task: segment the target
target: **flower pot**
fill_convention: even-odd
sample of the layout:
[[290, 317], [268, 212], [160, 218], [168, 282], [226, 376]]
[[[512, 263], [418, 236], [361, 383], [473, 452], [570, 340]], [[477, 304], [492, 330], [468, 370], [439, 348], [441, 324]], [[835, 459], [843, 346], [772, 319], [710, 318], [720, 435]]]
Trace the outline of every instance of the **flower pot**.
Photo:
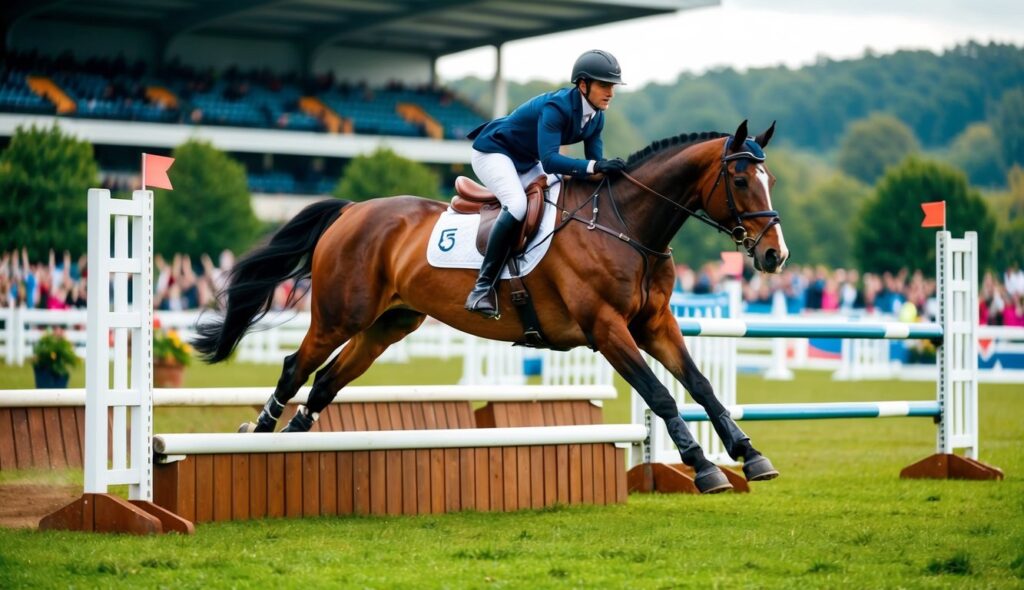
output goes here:
[[35, 379], [35, 386], [39, 389], [66, 388], [69, 380], [69, 375], [60, 375], [46, 368], [36, 366], [33, 367]]
[[178, 388], [182, 387], [184, 371], [184, 366], [176, 363], [156, 362], [154, 365], [154, 387], [161, 388]]

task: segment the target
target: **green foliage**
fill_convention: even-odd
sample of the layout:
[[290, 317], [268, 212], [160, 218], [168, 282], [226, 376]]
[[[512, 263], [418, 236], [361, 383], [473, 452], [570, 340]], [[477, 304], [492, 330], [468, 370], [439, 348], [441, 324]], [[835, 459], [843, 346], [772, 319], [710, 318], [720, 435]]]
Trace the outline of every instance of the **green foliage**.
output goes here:
[[1003, 185], [1005, 181], [1005, 168], [1003, 162], [1001, 146], [991, 126], [984, 123], [977, 123], [969, 126], [959, 135], [955, 139], [951, 147], [949, 156], [950, 162], [964, 171], [972, 185], [989, 187]]
[[813, 185], [810, 191], [786, 214], [785, 236], [792, 255], [801, 264], [824, 264], [833, 268], [854, 266], [853, 243], [854, 228], [858, 213], [871, 194], [871, 188], [853, 178], [838, 173]]
[[33, 348], [33, 367], [42, 369], [63, 377], [69, 375], [70, 369], [77, 367], [80, 361], [74, 350], [73, 345], [59, 332], [53, 332], [48, 330], [36, 343]]
[[991, 199], [998, 223], [998, 229], [995, 254], [995, 268], [1001, 272], [1013, 265], [1020, 267], [1024, 261], [1024, 168], [1015, 165], [1008, 174], [1009, 191]]
[[839, 149], [838, 162], [839, 168], [846, 174], [866, 183], [872, 184], [884, 173], [886, 168], [897, 164], [907, 156], [918, 150], [918, 143], [911, 130], [899, 120], [890, 115], [875, 113], [864, 119], [851, 124], [844, 136]]
[[186, 253], [196, 259], [203, 253], [217, 253], [225, 249], [241, 252], [251, 245], [260, 227], [252, 208], [243, 166], [207, 142], [189, 140], [176, 148], [172, 154], [176, 161], [169, 171], [169, 177], [174, 187], [174, 191], [156, 190], [154, 207], [155, 227], [154, 243], [155, 251], [168, 257], [176, 253]]
[[1004, 160], [1009, 165], [1017, 164], [1024, 165], [1024, 88], [1018, 88], [1007, 91], [1001, 98], [992, 118], [992, 125], [995, 133], [999, 139]]
[[49, 128], [38, 128], [33, 125], [29, 129], [19, 125], [6, 149], [0, 155], [0, 237], [0, 250], [28, 248], [30, 259], [43, 259], [51, 248], [57, 251], [68, 250], [75, 256], [85, 252], [87, 233], [87, 190], [98, 185], [98, 173], [91, 144], [64, 134], [56, 125]]
[[187, 366], [191, 363], [192, 357], [192, 349], [190, 345], [182, 340], [177, 332], [178, 331], [159, 328], [154, 330], [153, 335], [153, 354], [154, 362], [160, 362]]
[[400, 195], [411, 195], [435, 198], [440, 197], [440, 179], [437, 173], [425, 165], [400, 156], [389, 148], [379, 148], [373, 154], [355, 157], [347, 166], [340, 182], [333, 192], [336, 197], [356, 201], [363, 201], [373, 198]]
[[947, 228], [958, 238], [966, 231], [978, 231], [979, 268], [986, 269], [990, 265], [995, 237], [996, 223], [986, 203], [977, 191], [970, 189], [963, 174], [948, 165], [911, 157], [889, 171], [877, 185], [875, 194], [865, 203], [858, 221], [855, 240], [856, 256], [862, 270], [871, 272], [896, 271], [902, 268], [923, 270], [929, 276], [934, 274], [935, 247], [934, 228], [919, 227], [923, 216], [920, 203], [946, 200]]

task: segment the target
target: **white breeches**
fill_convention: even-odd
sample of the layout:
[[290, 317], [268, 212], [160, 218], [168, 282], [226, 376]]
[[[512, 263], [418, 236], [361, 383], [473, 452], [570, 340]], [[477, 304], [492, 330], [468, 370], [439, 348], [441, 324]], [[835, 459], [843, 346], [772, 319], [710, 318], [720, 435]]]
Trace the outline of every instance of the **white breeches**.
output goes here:
[[527, 204], [525, 190], [527, 185], [545, 172], [539, 162], [532, 168], [523, 174], [518, 173], [512, 161], [508, 156], [498, 153], [485, 153], [473, 150], [472, 161], [472, 167], [476, 175], [487, 188], [494, 192], [500, 202], [517, 220], [521, 221], [525, 218]]

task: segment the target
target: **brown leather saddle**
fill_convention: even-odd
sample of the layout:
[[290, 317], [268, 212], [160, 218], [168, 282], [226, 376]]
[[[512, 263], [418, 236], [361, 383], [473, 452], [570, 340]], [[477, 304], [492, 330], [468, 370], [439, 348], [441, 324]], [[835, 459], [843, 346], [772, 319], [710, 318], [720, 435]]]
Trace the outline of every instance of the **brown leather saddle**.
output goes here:
[[[452, 211], [462, 214], [480, 214], [480, 222], [476, 242], [479, 253], [484, 254], [492, 226], [501, 210], [501, 205], [493, 193], [485, 187], [465, 176], [458, 176], [455, 182], [456, 195], [451, 202]], [[513, 254], [520, 255], [539, 228], [544, 206], [544, 198], [548, 187], [546, 175], [541, 175], [527, 186], [526, 190], [527, 200], [527, 212], [520, 229], [520, 234], [513, 249]]]

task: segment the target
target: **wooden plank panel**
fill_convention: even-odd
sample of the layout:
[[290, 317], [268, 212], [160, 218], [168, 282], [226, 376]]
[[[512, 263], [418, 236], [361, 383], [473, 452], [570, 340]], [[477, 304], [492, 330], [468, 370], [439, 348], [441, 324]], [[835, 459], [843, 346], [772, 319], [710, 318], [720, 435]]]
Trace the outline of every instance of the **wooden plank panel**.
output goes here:
[[531, 488], [531, 508], [540, 508], [544, 506], [544, 480], [545, 474], [544, 470], [543, 447], [539, 446], [529, 446], [530, 456], [530, 474], [529, 481]]
[[50, 463], [49, 454], [47, 443], [46, 431], [43, 419], [42, 408], [27, 408], [29, 435], [31, 446], [32, 466], [38, 468], [49, 468]]
[[15, 446], [15, 456], [18, 469], [28, 469], [32, 467], [32, 448], [29, 431], [28, 417], [28, 413], [25, 408], [14, 408], [11, 410], [12, 420], [12, 429]]
[[557, 425], [555, 415], [555, 405], [549, 402], [544, 402], [540, 405], [542, 405], [543, 420], [543, 425], [548, 426]]
[[508, 423], [508, 427], [520, 427], [524, 425], [523, 406], [519, 403], [507, 403]]
[[354, 466], [354, 453], [350, 451], [337, 452], [337, 493], [338, 497], [337, 506], [337, 514], [342, 515], [354, 514], [354, 483], [355, 479]]
[[543, 415], [540, 402], [535, 401], [526, 403], [524, 409], [525, 420], [526, 420], [525, 426], [544, 426]]
[[432, 512], [431, 497], [431, 450], [421, 449], [414, 450], [415, 457], [416, 481], [416, 512], [419, 514], [427, 514]]
[[426, 429], [426, 422], [424, 414], [426, 404], [422, 403], [409, 403], [408, 415], [412, 418], [412, 424], [410, 428], [418, 430]]
[[566, 408], [564, 403], [555, 401], [557, 402], [550, 402], [553, 408], [554, 418], [554, 426], [571, 424], [570, 417], [566, 415]]
[[177, 495], [174, 512], [186, 519], [195, 522], [196, 514], [196, 462], [194, 457], [190, 457], [178, 462], [177, 473]]
[[250, 516], [250, 495], [251, 491], [249, 454], [240, 453], [230, 455], [232, 464], [232, 485], [231, 489], [232, 505], [232, 520], [248, 520]]
[[590, 445], [579, 445], [581, 456], [581, 502], [591, 504], [594, 502], [594, 468], [593, 451]]
[[475, 417], [471, 403], [467, 401], [457, 402], [460, 428], [476, 428], [476, 423]]
[[530, 448], [525, 446], [516, 447], [517, 459], [517, 471], [516, 476], [518, 503], [520, 509], [529, 509], [532, 505], [531, 466], [531, 455]]
[[544, 464], [544, 506], [551, 506], [557, 502], [557, 482], [559, 467], [557, 463], [556, 452], [556, 447], [552, 445], [543, 446]]
[[196, 455], [194, 459], [196, 463], [196, 503], [195, 522], [209, 522], [213, 520], [214, 492], [214, 457], [210, 455]]
[[338, 409], [343, 431], [353, 431], [357, 430], [353, 414], [354, 406], [356, 404], [334, 404]]
[[41, 408], [46, 437], [46, 442], [48, 450], [49, 467], [57, 469], [64, 468], [67, 466], [66, 454], [61, 433], [61, 429], [59, 409], [54, 407]]
[[375, 407], [378, 423], [378, 430], [392, 430], [391, 416], [388, 403], [376, 403]]
[[504, 511], [504, 468], [503, 464], [504, 454], [503, 449], [495, 447], [487, 449], [489, 462], [489, 509], [492, 511]]
[[397, 515], [402, 513], [403, 499], [404, 492], [402, 478], [402, 450], [385, 450], [386, 476], [385, 484], [386, 494], [386, 513], [390, 515]]
[[444, 464], [444, 453], [443, 449], [430, 449], [430, 456], [431, 503], [431, 512], [436, 513], [442, 513], [445, 509], [445, 487]]
[[409, 427], [405, 425], [406, 421], [402, 409], [402, 404], [397, 402], [387, 403], [386, 405], [390, 414], [390, 428], [393, 430], [399, 430], [408, 429]]
[[614, 461], [616, 472], [615, 480], [616, 486], [616, 495], [615, 493], [616, 502], [621, 503], [626, 502], [628, 494], [626, 480], [625, 457], [625, 449], [616, 448]]
[[354, 403], [352, 406], [354, 425], [354, 430], [359, 431], [364, 431], [369, 430], [367, 414], [367, 403]]
[[285, 458], [284, 453], [272, 453], [267, 455], [267, 517], [284, 517], [286, 510]]
[[604, 447], [604, 468], [605, 478], [604, 482], [605, 492], [605, 500], [607, 504], [616, 503], [616, 476], [617, 472], [615, 466], [616, 447], [607, 443]]
[[[444, 449], [445, 461], [445, 512], [453, 512], [461, 510], [461, 486], [460, 482], [461, 476], [459, 464], [459, 449]], [[454, 407], [449, 410], [455, 411]]]
[[[402, 487], [402, 508], [401, 512], [404, 514], [418, 514], [418, 501], [419, 497], [418, 490], [416, 456], [416, 450], [401, 450], [401, 465], [402, 469], [400, 483]], [[411, 414], [407, 414], [407, 415], [411, 421]]]
[[603, 411], [602, 407], [597, 406], [593, 404], [587, 403], [587, 407], [589, 408], [591, 416], [590, 417], [590, 424], [604, 424]]
[[83, 467], [82, 447], [83, 439], [80, 434], [78, 414], [75, 408], [71, 407], [59, 407], [61, 427], [61, 433], [68, 467]]
[[517, 450], [513, 447], [502, 447], [503, 461], [503, 471], [502, 478], [504, 497], [504, 511], [515, 511], [519, 509], [517, 479], [518, 472], [517, 467]]
[[250, 455], [249, 460], [249, 484], [250, 488], [249, 497], [250, 501], [249, 508], [250, 518], [257, 519], [267, 517], [268, 495], [267, 454], [261, 453], [255, 453]]
[[454, 425], [449, 426], [446, 405], [442, 402], [433, 403], [434, 410], [435, 428], [441, 429], [454, 428]]
[[563, 504], [568, 504], [570, 499], [569, 482], [569, 456], [568, 445], [556, 445], [557, 478], [556, 492], [557, 496], [557, 502]]
[[225, 521], [230, 520], [232, 515], [233, 491], [232, 487], [233, 481], [232, 456], [228, 454], [213, 455], [213, 478], [214, 484], [213, 507], [213, 521]]
[[365, 515], [370, 513], [370, 489], [371, 485], [370, 478], [370, 455], [369, 451], [357, 451], [353, 453], [354, 465], [353, 492], [353, 505], [355, 514]]
[[569, 459], [568, 468], [569, 478], [569, 500], [570, 504], [579, 504], [582, 500], [582, 453], [579, 444], [569, 445]]
[[334, 515], [338, 514], [338, 492], [337, 469], [337, 452], [318, 452], [319, 472], [320, 496], [320, 515]]
[[462, 510], [475, 510], [476, 506], [475, 483], [476, 483], [475, 466], [475, 456], [472, 448], [464, 448], [458, 449], [459, 457], [460, 479], [460, 504]]
[[285, 516], [291, 518], [302, 516], [303, 508], [303, 460], [302, 453], [290, 452], [284, 454]]
[[370, 514], [386, 514], [387, 498], [388, 492], [386, 475], [387, 471], [386, 466], [386, 456], [385, 451], [370, 451]]
[[591, 444], [593, 457], [593, 503], [602, 505], [607, 503], [605, 493], [605, 481], [606, 479], [605, 472], [604, 449], [606, 445], [602, 444]]
[[318, 516], [320, 513], [319, 453], [315, 452], [301, 452], [302, 468], [302, 516]]
[[475, 448], [473, 450], [475, 465], [475, 481], [474, 485], [475, 499], [474, 504], [477, 510], [482, 511], [490, 511], [489, 460], [489, 450], [485, 448]]
[[12, 408], [0, 408], [0, 470], [12, 470], [17, 468], [17, 463], [16, 448], [12, 415]]

